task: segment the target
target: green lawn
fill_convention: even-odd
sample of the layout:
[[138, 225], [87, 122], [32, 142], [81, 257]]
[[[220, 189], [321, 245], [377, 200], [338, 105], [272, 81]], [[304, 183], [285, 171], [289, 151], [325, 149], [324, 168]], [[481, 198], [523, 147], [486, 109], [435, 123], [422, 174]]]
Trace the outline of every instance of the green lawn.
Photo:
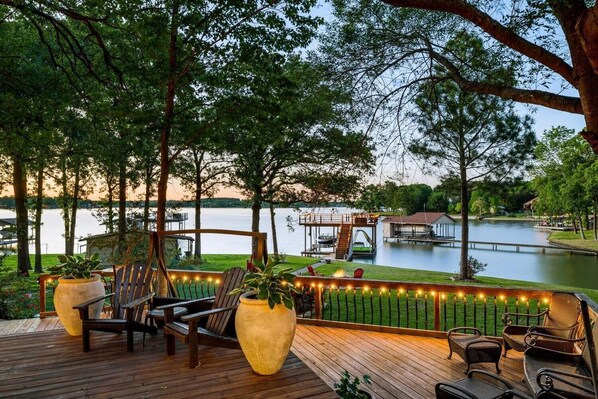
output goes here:
[[586, 238], [585, 240], [581, 239], [579, 234], [572, 231], [562, 231], [552, 232], [548, 238], [548, 241], [555, 244], [560, 244], [581, 249], [586, 249], [596, 251], [598, 251], [598, 241], [594, 239], [592, 230], [584, 230]]
[[389, 280], [411, 282], [421, 282], [447, 284], [469, 285], [533, 289], [555, 290], [568, 291], [579, 291], [583, 292], [598, 303], [598, 290], [537, 283], [524, 281], [503, 279], [490, 277], [478, 277], [475, 282], [453, 281], [449, 278], [455, 275], [451, 273], [436, 272], [421, 270], [362, 264], [351, 262], [338, 262], [336, 263], [328, 264], [318, 267], [317, 271], [327, 276], [331, 275], [339, 269], [345, 270], [346, 274], [352, 275], [355, 268], [364, 268], [364, 274], [363, 278], [368, 279]]

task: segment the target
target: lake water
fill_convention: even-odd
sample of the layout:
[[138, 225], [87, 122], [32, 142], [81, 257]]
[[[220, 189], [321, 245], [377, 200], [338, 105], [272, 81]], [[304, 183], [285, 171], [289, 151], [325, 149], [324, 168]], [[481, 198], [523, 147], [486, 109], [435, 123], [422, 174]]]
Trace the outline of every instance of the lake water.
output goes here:
[[[486, 269], [481, 275], [530, 281], [567, 285], [577, 287], [598, 288], [598, 258], [593, 256], [571, 255], [564, 253], [551, 252], [544, 254], [534, 251], [516, 253], [514, 250], [496, 251], [481, 249], [471, 249], [470, 254], [488, 265]], [[375, 259], [355, 260], [360, 262], [399, 267], [434, 271], [457, 272], [460, 252], [458, 247], [418, 244], [402, 244], [383, 242], [382, 223], [378, 225], [378, 252]], [[546, 245], [547, 232], [533, 229], [530, 222], [492, 221], [470, 222], [470, 240]], [[297, 222], [299, 213], [290, 209], [278, 209], [276, 216], [279, 246], [281, 252], [289, 254], [300, 254], [304, 249], [304, 230]], [[202, 212], [202, 227], [238, 230], [251, 230], [251, 210], [230, 208], [204, 208]], [[42, 252], [47, 253], [64, 253], [63, 227], [60, 210], [53, 210], [44, 211], [42, 233]], [[250, 253], [250, 238], [232, 236], [204, 235], [202, 239], [202, 248], [204, 253]], [[88, 210], [79, 211], [76, 233], [77, 237], [104, 233], [104, 229]], [[261, 231], [267, 232], [271, 236], [269, 214], [268, 210], [262, 210]], [[190, 215], [186, 224], [186, 228], [193, 228], [194, 209], [181, 209]], [[286, 226], [289, 215], [295, 221], [293, 232]], [[0, 211], [0, 217], [14, 217], [14, 213], [7, 211]], [[460, 235], [459, 226], [456, 227], [456, 236]], [[337, 209], [341, 214], [349, 210]], [[272, 249], [271, 240], [267, 248]], [[323, 212], [330, 212], [326, 208]]]

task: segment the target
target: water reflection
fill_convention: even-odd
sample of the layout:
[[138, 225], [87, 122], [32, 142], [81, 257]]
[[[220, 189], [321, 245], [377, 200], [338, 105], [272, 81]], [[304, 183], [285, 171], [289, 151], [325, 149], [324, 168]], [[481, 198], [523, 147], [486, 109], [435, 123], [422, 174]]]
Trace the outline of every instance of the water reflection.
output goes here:
[[[598, 258], [593, 256], [577, 255], [570, 255], [564, 252], [548, 252], [544, 254], [535, 249], [520, 249], [524, 252], [516, 252], [514, 248], [510, 250], [493, 251], [486, 249], [470, 249], [470, 254], [488, 265], [485, 271], [479, 275], [590, 288], [598, 288]], [[458, 269], [460, 249], [446, 246], [423, 244], [407, 244], [385, 243], [380, 240], [378, 252], [374, 260], [358, 260], [359, 262], [418, 269], [456, 273]], [[547, 232], [533, 229], [531, 222], [477, 221], [470, 224], [470, 236], [472, 240], [546, 245]], [[457, 236], [460, 236], [460, 226], [457, 226]]]

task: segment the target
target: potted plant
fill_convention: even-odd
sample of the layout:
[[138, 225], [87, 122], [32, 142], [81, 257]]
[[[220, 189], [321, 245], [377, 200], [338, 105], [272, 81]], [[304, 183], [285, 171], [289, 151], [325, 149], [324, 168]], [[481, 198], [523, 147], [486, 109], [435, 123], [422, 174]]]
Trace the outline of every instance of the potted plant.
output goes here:
[[[104, 285], [100, 279], [101, 275], [91, 273], [99, 268], [98, 254], [94, 254], [90, 258], [86, 258], [79, 255], [72, 256], [58, 255], [59, 264], [48, 268], [51, 273], [59, 275], [58, 284], [54, 294], [54, 303], [57, 314], [68, 333], [73, 336], [78, 336], [82, 335], [82, 326], [78, 311], [72, 307], [105, 294]], [[99, 318], [103, 305], [102, 301], [90, 306], [90, 318]]]
[[254, 261], [255, 271], [247, 273], [241, 285], [231, 292], [236, 293], [243, 293], [240, 298], [240, 304], [236, 312], [235, 325], [238, 341], [248, 361], [255, 372], [261, 375], [273, 375], [281, 369], [288, 355], [294, 337], [296, 324], [296, 315], [294, 309], [293, 293], [299, 293], [293, 283], [294, 275], [289, 273], [290, 269], [282, 269], [275, 272], [273, 261], [264, 266], [261, 262]]
[[369, 375], [363, 375], [363, 381], [356, 377], [352, 377], [350, 373], [346, 370], [342, 373], [340, 381], [334, 384], [335, 391], [341, 398], [346, 399], [371, 399], [374, 397], [370, 393], [359, 388], [359, 385], [363, 382], [366, 384], [371, 385], [371, 379]]

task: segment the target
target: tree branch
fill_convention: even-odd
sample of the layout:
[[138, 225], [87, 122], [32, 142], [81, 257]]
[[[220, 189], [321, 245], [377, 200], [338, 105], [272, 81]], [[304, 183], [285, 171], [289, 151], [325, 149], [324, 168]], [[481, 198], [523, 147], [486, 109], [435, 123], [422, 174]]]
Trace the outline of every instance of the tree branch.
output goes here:
[[462, 0], [382, 0], [383, 2], [396, 7], [402, 7], [422, 9], [445, 12], [460, 16], [478, 26], [497, 41], [518, 52], [536, 61], [552, 70], [561, 76], [570, 84], [574, 87], [577, 87], [577, 83], [574, 77], [573, 68], [561, 58], [547, 50], [523, 38], [504, 26], [484, 12]]

